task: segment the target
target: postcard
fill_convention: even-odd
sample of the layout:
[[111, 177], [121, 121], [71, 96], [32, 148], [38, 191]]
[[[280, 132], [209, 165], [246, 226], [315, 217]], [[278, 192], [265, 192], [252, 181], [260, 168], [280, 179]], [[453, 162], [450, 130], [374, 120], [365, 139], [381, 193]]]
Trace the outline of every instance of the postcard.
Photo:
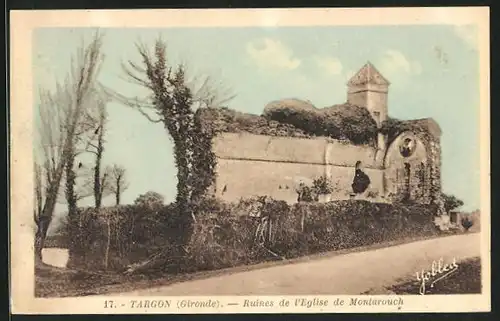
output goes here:
[[489, 7], [405, 8], [135, 10], [11, 11], [11, 59], [10, 258], [11, 306], [14, 314], [95, 314], [276, 313], [487, 312], [490, 307], [489, 15]]

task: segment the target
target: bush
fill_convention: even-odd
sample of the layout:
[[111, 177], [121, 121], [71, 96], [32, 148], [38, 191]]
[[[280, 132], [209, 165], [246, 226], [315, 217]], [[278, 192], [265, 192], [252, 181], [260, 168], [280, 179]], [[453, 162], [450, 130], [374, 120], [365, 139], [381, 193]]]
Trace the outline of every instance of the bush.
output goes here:
[[410, 120], [401, 120], [394, 118], [388, 117], [388, 119], [382, 123], [380, 131], [383, 134], [387, 136], [387, 144], [390, 144], [397, 137], [404, 132], [409, 131], [422, 134], [427, 137], [428, 140], [434, 139], [436, 136], [440, 135], [435, 131], [436, 129], [432, 129], [433, 125], [431, 123], [433, 122], [428, 119]]
[[211, 134], [219, 132], [246, 132], [263, 135], [291, 137], [311, 137], [315, 136], [330, 137], [335, 139], [349, 141], [355, 144], [373, 144], [376, 138], [377, 130], [377, 125], [367, 110], [364, 108], [348, 104], [337, 105], [321, 109], [318, 109], [308, 102], [295, 99], [288, 99], [270, 103], [265, 108], [262, 116], [244, 113], [225, 108], [205, 108], [198, 110], [196, 117], [201, 120], [203, 131]]
[[[192, 233], [181, 257], [175, 262], [176, 272], [193, 272], [203, 270], [210, 270], [256, 263], [268, 260], [299, 257], [325, 251], [332, 251], [416, 237], [437, 235], [439, 233], [432, 220], [436, 208], [428, 205], [412, 204], [381, 204], [358, 200], [335, 201], [326, 203], [303, 202], [292, 205], [266, 197], [257, 197], [252, 199], [243, 200], [236, 204], [229, 204], [213, 199], [203, 200], [198, 207]], [[184, 229], [173, 226], [169, 217], [175, 215], [175, 206], [168, 205], [158, 212], [141, 212], [137, 206], [125, 206], [103, 209], [115, 216], [110, 253], [113, 262], [111, 269], [118, 271], [122, 270], [129, 264], [139, 262], [149, 257], [160, 249], [168, 249], [172, 243], [171, 236], [177, 233], [185, 233]], [[86, 249], [87, 265], [93, 269], [102, 269], [105, 248], [107, 242], [106, 223], [102, 211], [97, 218], [88, 222], [94, 222], [94, 230], [84, 230], [90, 246]], [[87, 215], [97, 215], [93, 209], [86, 209], [81, 212]]]
[[464, 202], [453, 195], [444, 194], [443, 192], [442, 196], [444, 203], [444, 207], [446, 212], [449, 213], [449, 212], [458, 208], [464, 205]]
[[164, 197], [160, 194], [156, 192], [152, 191], [149, 191], [144, 194], [139, 195], [134, 202], [135, 205], [149, 208], [152, 210], [161, 208], [164, 204]]
[[433, 206], [416, 204], [379, 204], [366, 201], [350, 200], [325, 203], [299, 203], [289, 206], [284, 202], [265, 198], [253, 199], [260, 215], [251, 217], [247, 215], [235, 215], [235, 209], [242, 204], [219, 206], [219, 212], [207, 211], [197, 216], [198, 220], [189, 247], [188, 264], [191, 272], [198, 269], [216, 269], [259, 262], [265, 260], [296, 257], [326, 251], [338, 250], [415, 237], [436, 235], [440, 232], [434, 226], [432, 218], [436, 210]]
[[86, 268], [93, 270], [104, 270], [106, 253], [108, 242], [108, 231], [110, 237], [108, 259], [108, 270], [120, 271], [130, 264], [146, 259], [169, 244], [174, 243], [179, 231], [174, 224], [177, 213], [175, 205], [157, 206], [149, 207], [141, 205], [122, 205], [98, 209], [92, 208], [79, 208], [77, 218], [69, 222], [69, 229], [71, 237], [69, 267]]
[[299, 104], [294, 100], [286, 100], [271, 103], [265, 108], [263, 116], [268, 119], [277, 121], [281, 123], [293, 125], [295, 127], [303, 130], [307, 134], [315, 136], [328, 136], [335, 139], [343, 140], [347, 140], [354, 144], [374, 144], [377, 132], [377, 125], [366, 108], [348, 104], [335, 105], [330, 107], [319, 109], [308, 103], [303, 102]]
[[226, 108], [204, 108], [198, 110], [196, 116], [199, 120], [201, 124], [203, 132], [213, 135], [220, 132], [229, 132], [233, 133], [248, 132], [253, 134], [275, 136], [288, 137], [306, 137], [310, 136], [302, 130], [289, 124], [283, 124], [276, 121], [269, 120], [262, 116], [244, 113]]

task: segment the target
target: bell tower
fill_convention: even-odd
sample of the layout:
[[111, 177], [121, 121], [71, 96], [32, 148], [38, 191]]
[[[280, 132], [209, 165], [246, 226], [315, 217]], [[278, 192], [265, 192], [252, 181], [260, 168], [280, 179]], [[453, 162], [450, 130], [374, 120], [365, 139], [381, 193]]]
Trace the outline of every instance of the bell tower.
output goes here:
[[349, 81], [347, 84], [348, 89], [347, 94], [347, 102], [351, 104], [366, 108], [368, 110], [379, 127], [383, 121], [387, 120], [388, 115], [387, 100], [389, 83], [373, 65], [368, 61]]

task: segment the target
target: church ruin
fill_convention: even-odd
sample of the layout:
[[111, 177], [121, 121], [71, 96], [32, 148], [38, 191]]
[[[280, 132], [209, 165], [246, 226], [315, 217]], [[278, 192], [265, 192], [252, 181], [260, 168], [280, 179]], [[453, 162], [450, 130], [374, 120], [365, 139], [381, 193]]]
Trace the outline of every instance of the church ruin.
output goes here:
[[[366, 191], [357, 197], [378, 202], [391, 202], [397, 200], [409, 200], [426, 204], [437, 202], [441, 194], [440, 171], [440, 141], [441, 131], [438, 124], [431, 118], [395, 122], [389, 117], [388, 102], [389, 88], [390, 84], [372, 64], [368, 62], [347, 82], [347, 103], [322, 110], [302, 101], [296, 108], [297, 100], [282, 100], [265, 107], [284, 106], [293, 111], [303, 109], [315, 113], [335, 113], [338, 109], [349, 115], [350, 109], [362, 108], [368, 112], [374, 122], [373, 143], [354, 143], [348, 140], [319, 133], [312, 135], [297, 134], [279, 121], [264, 120], [262, 116], [254, 115], [255, 119], [246, 114], [240, 117], [240, 123], [253, 122], [252, 129], [226, 127], [217, 133], [213, 139], [212, 146], [216, 161], [214, 182], [211, 192], [218, 198], [231, 202], [254, 196], [267, 196], [292, 203], [297, 201], [296, 185], [302, 182], [307, 184], [318, 177], [326, 176], [332, 187], [332, 192], [321, 199], [325, 201], [353, 198], [352, 186], [356, 165], [360, 166], [369, 178], [370, 183]], [[336, 122], [347, 129], [351, 118], [345, 117]], [[230, 122], [238, 117], [232, 116]]]

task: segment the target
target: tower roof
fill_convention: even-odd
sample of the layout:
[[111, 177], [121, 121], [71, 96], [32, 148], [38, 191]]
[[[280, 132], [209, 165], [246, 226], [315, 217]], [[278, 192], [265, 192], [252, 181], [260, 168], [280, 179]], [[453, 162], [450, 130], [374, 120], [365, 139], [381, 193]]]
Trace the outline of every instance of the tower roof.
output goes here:
[[384, 85], [388, 86], [391, 83], [368, 61], [347, 83], [348, 86], [356, 86], [368, 84]]

